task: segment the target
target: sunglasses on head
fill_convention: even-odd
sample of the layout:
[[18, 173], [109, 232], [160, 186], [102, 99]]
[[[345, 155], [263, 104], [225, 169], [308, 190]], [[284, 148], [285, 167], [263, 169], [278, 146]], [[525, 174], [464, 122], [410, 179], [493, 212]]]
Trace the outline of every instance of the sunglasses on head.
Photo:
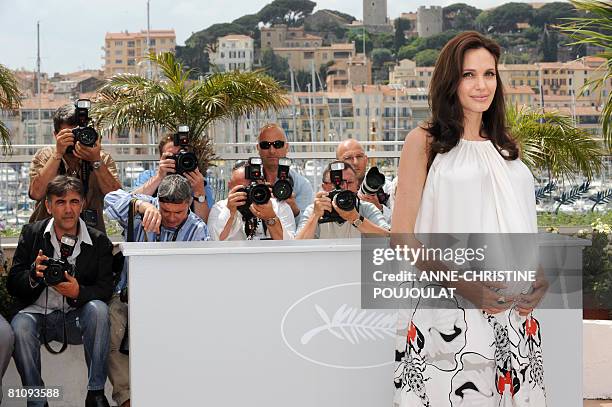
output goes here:
[[276, 140], [272, 142], [267, 141], [263, 141], [259, 142], [260, 149], [261, 148], [266, 150], [268, 149], [272, 146], [276, 149], [280, 149], [284, 147], [285, 143], [285, 141], [281, 140]]

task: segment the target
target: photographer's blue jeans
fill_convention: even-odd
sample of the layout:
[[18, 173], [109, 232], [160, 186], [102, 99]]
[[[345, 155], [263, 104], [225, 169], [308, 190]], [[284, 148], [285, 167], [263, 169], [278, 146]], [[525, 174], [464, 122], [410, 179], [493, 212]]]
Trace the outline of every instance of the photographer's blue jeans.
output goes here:
[[14, 338], [13, 333], [11, 327], [8, 323], [1, 315], [0, 317], [0, 404], [1, 404], [3, 395], [2, 388], [2, 378], [7, 368], [11, 358], [13, 351]]
[[[66, 314], [66, 326], [68, 343], [72, 345], [83, 344], [88, 371], [88, 390], [100, 390], [104, 389], [107, 376], [107, 361], [109, 350], [110, 332], [109, 313], [107, 304], [98, 300], [94, 300], [87, 303], [79, 309], [71, 311]], [[15, 344], [14, 357], [16, 366], [21, 378], [23, 386], [45, 386], [41, 374], [41, 355], [43, 315], [32, 313], [18, 313], [11, 322], [15, 337]], [[63, 342], [63, 320], [61, 311], [55, 311], [47, 316], [47, 340]], [[44, 406], [45, 401], [28, 401], [28, 407]], [[53, 349], [59, 350], [58, 343], [52, 343]]]

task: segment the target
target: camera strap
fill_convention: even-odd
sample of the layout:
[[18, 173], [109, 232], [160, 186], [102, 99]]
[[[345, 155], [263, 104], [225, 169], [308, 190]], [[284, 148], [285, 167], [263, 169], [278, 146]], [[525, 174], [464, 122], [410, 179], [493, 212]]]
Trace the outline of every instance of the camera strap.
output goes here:
[[45, 287], [45, 306], [42, 325], [42, 335], [43, 343], [46, 349], [52, 354], [60, 354], [66, 350], [68, 344], [66, 322], [66, 315], [64, 311], [65, 301], [65, 297], [62, 297], [62, 307], [63, 333], [63, 340], [62, 347], [57, 351], [51, 347], [47, 338], [47, 320], [48, 298], [48, 293], [49, 287]]
[[81, 160], [81, 180], [83, 184], [83, 193], [86, 198], [88, 193], [89, 187], [90, 169], [90, 165], [88, 161]]

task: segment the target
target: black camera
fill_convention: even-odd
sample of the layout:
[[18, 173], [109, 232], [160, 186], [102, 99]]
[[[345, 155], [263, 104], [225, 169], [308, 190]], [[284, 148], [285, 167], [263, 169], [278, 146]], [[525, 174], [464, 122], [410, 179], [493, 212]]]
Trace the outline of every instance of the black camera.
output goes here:
[[173, 144], [181, 149], [179, 151], [176, 155], [174, 155], [167, 158], [175, 160], [175, 173], [181, 175], [187, 172], [194, 172], [198, 167], [198, 160], [196, 154], [191, 151], [191, 147], [189, 144], [189, 126], [179, 126], [178, 131], [174, 136]]
[[[74, 136], [74, 143], [80, 142], [83, 146], [92, 147], [96, 144], [99, 136], [97, 132], [93, 127], [89, 126], [90, 119], [89, 116], [89, 110], [91, 106], [91, 101], [88, 99], [79, 99], [75, 104], [75, 116], [77, 127], [73, 128], [72, 132]], [[71, 146], [67, 151], [73, 151], [75, 147]]]
[[41, 263], [48, 267], [42, 271], [43, 275], [43, 282], [48, 286], [53, 286], [66, 281], [65, 272], [67, 272], [71, 275], [74, 275], [74, 268], [67, 260], [72, 254], [78, 238], [75, 236], [64, 234], [61, 239], [60, 251], [61, 259], [47, 259]]
[[367, 172], [363, 181], [360, 188], [360, 192], [365, 195], [376, 195], [380, 204], [385, 205], [389, 198], [389, 194], [385, 193], [383, 189], [385, 182], [385, 176], [380, 172], [376, 166], [370, 168]]
[[[345, 167], [343, 162], [336, 162], [331, 164], [330, 179], [331, 182], [334, 186], [334, 190], [328, 193], [328, 197], [341, 209], [345, 211], [350, 211], [359, 207], [359, 202], [356, 194], [349, 190], [345, 190], [341, 188], [343, 182], [342, 173]], [[318, 220], [318, 224], [333, 222], [341, 224], [346, 221], [332, 208], [332, 212], [325, 211], [324, 215]]]
[[293, 179], [289, 175], [291, 160], [286, 158], [280, 158], [279, 161], [278, 168], [277, 179], [272, 189], [272, 192], [275, 198], [279, 200], [284, 200], [288, 199], [292, 196], [293, 190]]
[[264, 179], [262, 167], [262, 160], [258, 157], [249, 158], [249, 162], [245, 167], [245, 178], [251, 181], [250, 185], [241, 189], [242, 192], [246, 192], [247, 198], [245, 204], [238, 208], [244, 218], [248, 218], [252, 216], [249, 208], [252, 203], [259, 204], [265, 204], [270, 200], [271, 196], [270, 188], [265, 184], [256, 182]]

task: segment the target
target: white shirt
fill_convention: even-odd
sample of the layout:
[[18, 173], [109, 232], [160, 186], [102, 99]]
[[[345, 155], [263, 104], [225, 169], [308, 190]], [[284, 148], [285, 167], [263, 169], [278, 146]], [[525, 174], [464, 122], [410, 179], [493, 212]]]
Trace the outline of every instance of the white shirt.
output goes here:
[[[219, 240], [221, 234], [230, 217], [230, 211], [227, 205], [227, 198], [214, 204], [210, 211], [208, 221], [208, 227], [212, 240]], [[294, 239], [296, 226], [292, 210], [288, 204], [283, 201], [279, 202], [274, 198], [270, 199], [274, 211], [279, 219], [283, 229], [283, 240], [290, 240]], [[248, 240], [244, 229], [244, 222], [240, 213], [237, 211], [230, 232], [225, 240]], [[262, 221], [259, 220], [254, 239], [258, 240], [270, 237], [268, 229], [264, 232]]]
[[[34, 303], [20, 311], [21, 312], [44, 314], [45, 308], [45, 302], [48, 291], [47, 308], [47, 314], [57, 310], [61, 310], [67, 312], [73, 309], [63, 300], [63, 296], [51, 287], [45, 289]], [[93, 246], [93, 244], [85, 223], [82, 219], [79, 219], [79, 231], [76, 244], [72, 255], [67, 259], [70, 264], [74, 266], [81, 251], [81, 242]], [[54, 227], [54, 219], [51, 218], [44, 231], [43, 235], [50, 234], [50, 240], [54, 250], [53, 258], [58, 259], [61, 257], [60, 252], [60, 247]]]

